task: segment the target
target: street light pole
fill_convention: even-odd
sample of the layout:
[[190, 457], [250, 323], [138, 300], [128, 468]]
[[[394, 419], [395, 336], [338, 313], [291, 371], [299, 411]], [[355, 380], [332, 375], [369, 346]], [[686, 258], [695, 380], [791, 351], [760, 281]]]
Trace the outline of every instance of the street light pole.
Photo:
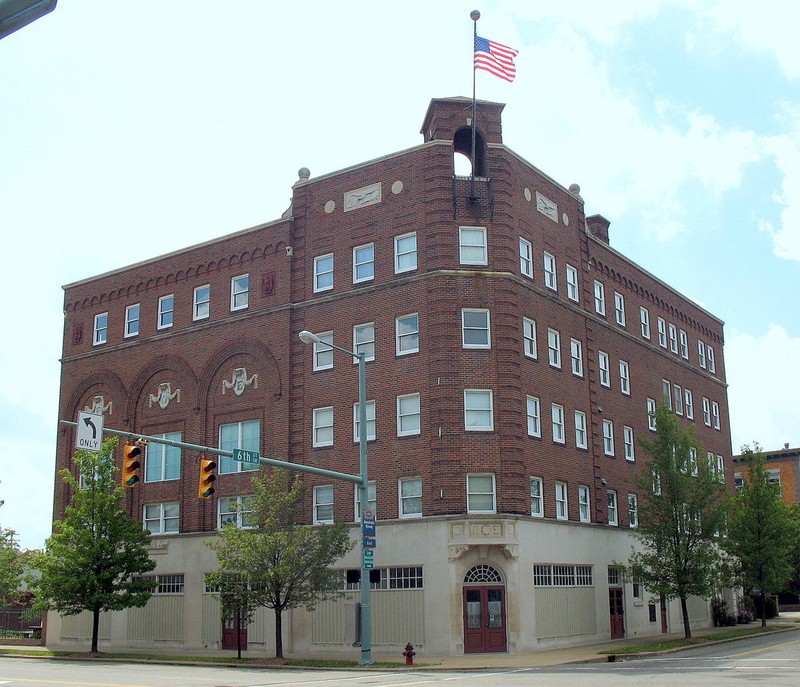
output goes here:
[[[303, 343], [311, 343], [320, 344], [339, 351], [357, 359], [359, 389], [358, 393], [359, 445], [359, 481], [358, 486], [362, 523], [369, 504], [367, 434], [366, 389], [366, 376], [365, 355], [363, 351], [357, 353], [325, 341], [309, 331], [304, 330], [299, 333], [299, 337]], [[360, 618], [361, 634], [361, 659], [358, 665], [369, 665], [373, 664], [372, 653], [372, 626], [370, 598], [370, 570], [366, 568], [365, 539], [362, 531], [361, 536]]]

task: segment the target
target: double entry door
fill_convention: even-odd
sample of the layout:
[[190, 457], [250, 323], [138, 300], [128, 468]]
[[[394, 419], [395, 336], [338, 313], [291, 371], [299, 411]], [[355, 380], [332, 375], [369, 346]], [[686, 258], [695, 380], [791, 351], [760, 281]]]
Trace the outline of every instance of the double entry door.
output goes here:
[[507, 651], [507, 645], [504, 590], [504, 586], [476, 586], [463, 588], [464, 636], [464, 653], [474, 653], [503, 652]]

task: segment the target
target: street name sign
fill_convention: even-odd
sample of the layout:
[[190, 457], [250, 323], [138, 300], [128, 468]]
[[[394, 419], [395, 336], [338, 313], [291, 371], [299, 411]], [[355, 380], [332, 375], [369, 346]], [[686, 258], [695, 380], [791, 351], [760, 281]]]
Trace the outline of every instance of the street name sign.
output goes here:
[[79, 412], [77, 427], [76, 444], [77, 449], [100, 452], [102, 444], [103, 426], [103, 416], [99, 414], [84, 412]]
[[260, 464], [259, 453], [260, 452], [236, 448], [232, 450], [232, 456], [234, 460], [245, 463]]

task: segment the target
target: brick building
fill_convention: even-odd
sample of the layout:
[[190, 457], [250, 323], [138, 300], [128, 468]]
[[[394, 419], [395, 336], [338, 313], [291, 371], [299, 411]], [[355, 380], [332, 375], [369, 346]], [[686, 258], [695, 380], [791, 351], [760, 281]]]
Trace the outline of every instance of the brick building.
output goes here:
[[[410, 640], [420, 653], [517, 652], [626, 635], [655, 634], [680, 620], [677, 605], [662, 612], [614, 566], [629, 555], [638, 502], [631, 479], [644, 461], [636, 440], [652, 431], [648, 413], [663, 394], [689, 422], [730, 484], [730, 436], [723, 353], [723, 323], [610, 247], [608, 219], [586, 215], [578, 186], [562, 187], [502, 143], [501, 103], [478, 102], [474, 177], [454, 176], [454, 156], [470, 154], [472, 105], [467, 98], [433, 99], [425, 115], [420, 145], [317, 178], [301, 168], [288, 211], [275, 221], [66, 286], [60, 417], [74, 419], [84, 408], [104, 413], [106, 426], [198, 444], [258, 450], [262, 455], [357, 475], [357, 368], [346, 355], [303, 344], [297, 336], [302, 329], [367, 356], [369, 464], [379, 528], [373, 599], [373, 649], [396, 654]], [[142, 483], [126, 491], [127, 508], [150, 532], [159, 588], [146, 608], [111, 614], [101, 623], [101, 646], [222, 649], [228, 642], [215, 596], [205, 590], [204, 573], [215, 568], [212, 552], [204, 545], [222, 522], [242, 520], [251, 475], [246, 464], [222, 458], [214, 499], [197, 499], [197, 453], [150, 443]], [[346, 630], [346, 603], [338, 601], [286, 614], [284, 647], [290, 652], [353, 653]], [[308, 522], [348, 521], [357, 539], [359, 511], [354, 485], [308, 476]], [[88, 637], [89, 623], [80, 617], [50, 620], [48, 646], [72, 646]], [[272, 651], [271, 612], [259, 613], [246, 631], [250, 650]], [[356, 599], [360, 555], [357, 548], [341, 561], [343, 584]], [[59, 435], [57, 469], [70, 466], [74, 432], [65, 428]], [[706, 602], [692, 599], [693, 622], [710, 623]], [[68, 495], [57, 479], [54, 511], [60, 515]]]
[[[800, 448], [791, 448], [787, 442], [781, 450], [763, 451], [765, 462], [764, 466], [771, 481], [779, 485], [783, 501], [788, 504], [800, 503]], [[741, 454], [733, 456], [734, 478], [737, 489], [747, 477], [747, 457]]]

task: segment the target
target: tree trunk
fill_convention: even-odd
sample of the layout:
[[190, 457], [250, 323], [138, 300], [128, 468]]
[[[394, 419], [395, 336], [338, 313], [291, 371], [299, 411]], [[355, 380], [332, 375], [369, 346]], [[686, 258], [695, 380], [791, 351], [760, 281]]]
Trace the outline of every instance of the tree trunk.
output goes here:
[[276, 651], [275, 658], [284, 658], [283, 654], [282, 637], [282, 609], [276, 608], [274, 609], [275, 617], [275, 639]]
[[692, 636], [690, 624], [688, 611], [687, 600], [685, 596], [681, 596], [680, 598], [683, 623], [684, 626], [685, 638], [689, 640]]
[[99, 632], [100, 610], [99, 608], [94, 608], [93, 611], [92, 630], [91, 649], [91, 653], [98, 653], [98, 640]]
[[760, 612], [761, 620], [761, 626], [765, 628], [767, 624], [766, 619], [766, 596], [762, 588], [760, 592], [761, 608]]
[[242, 612], [239, 604], [237, 604], [236, 611], [236, 618], [235, 623], [237, 642], [237, 659], [241, 659], [242, 644], [241, 639], [241, 616]]

